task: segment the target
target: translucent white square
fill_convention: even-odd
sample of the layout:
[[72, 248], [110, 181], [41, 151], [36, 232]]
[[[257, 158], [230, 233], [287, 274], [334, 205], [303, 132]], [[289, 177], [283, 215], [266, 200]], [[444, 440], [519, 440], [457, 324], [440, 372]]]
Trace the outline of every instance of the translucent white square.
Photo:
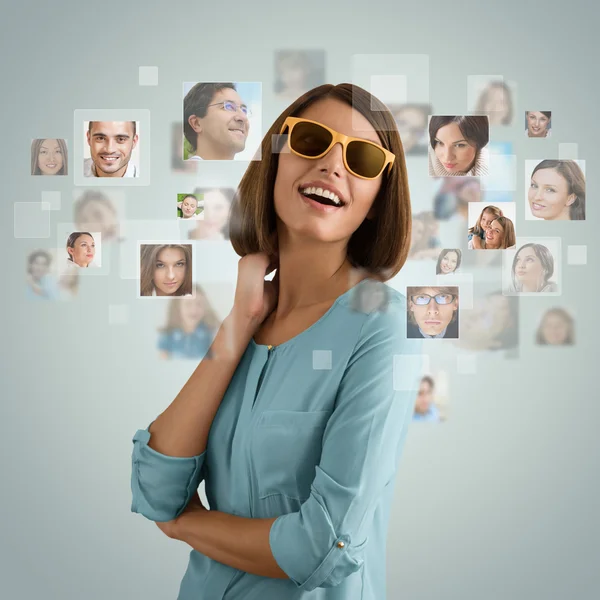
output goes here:
[[34, 238], [50, 238], [50, 206], [44, 202], [14, 202], [14, 237], [31, 239]]
[[58, 191], [42, 191], [41, 198], [42, 204], [47, 203], [49, 208], [43, 208], [43, 210], [50, 210], [52, 211], [61, 209], [61, 193]]
[[587, 265], [587, 245], [569, 245], [567, 248], [567, 263], [570, 265]]
[[497, 144], [493, 142], [489, 144], [490, 155], [489, 166], [489, 174], [482, 178], [484, 187], [486, 191], [516, 191], [516, 186], [517, 159], [516, 155], [504, 153], [503, 151], [506, 145], [501, 143]]
[[430, 366], [429, 355], [424, 354], [420, 355], [416, 354], [399, 354], [393, 356], [393, 391], [418, 391], [422, 375], [429, 372]]
[[476, 374], [477, 368], [477, 364], [476, 355], [472, 354], [457, 354], [457, 371], [459, 374], [472, 375]]
[[404, 75], [372, 75], [370, 82], [370, 93], [386, 104], [393, 103], [398, 103], [403, 104], [407, 103], [407, 77]]
[[332, 370], [332, 352], [329, 350], [313, 350], [313, 370]]
[[139, 86], [158, 86], [158, 66], [139, 66]]
[[127, 324], [129, 321], [129, 305], [109, 305], [109, 324], [113, 325], [116, 324]]
[[558, 143], [558, 156], [559, 160], [567, 160], [569, 159], [574, 160], [578, 159], [578, 143]]

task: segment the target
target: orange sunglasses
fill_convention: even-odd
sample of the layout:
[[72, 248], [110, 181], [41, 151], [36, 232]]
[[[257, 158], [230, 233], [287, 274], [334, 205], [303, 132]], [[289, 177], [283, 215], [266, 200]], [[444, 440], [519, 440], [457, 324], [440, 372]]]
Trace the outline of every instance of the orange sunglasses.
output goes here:
[[287, 129], [287, 143], [291, 152], [303, 158], [312, 159], [317, 159], [327, 154], [337, 142], [342, 144], [344, 165], [349, 172], [362, 179], [375, 179], [380, 176], [387, 165], [389, 173], [395, 160], [395, 155], [380, 145], [364, 139], [347, 136], [336, 131], [318, 122], [302, 118], [292, 117], [286, 117], [281, 129], [280, 136]]

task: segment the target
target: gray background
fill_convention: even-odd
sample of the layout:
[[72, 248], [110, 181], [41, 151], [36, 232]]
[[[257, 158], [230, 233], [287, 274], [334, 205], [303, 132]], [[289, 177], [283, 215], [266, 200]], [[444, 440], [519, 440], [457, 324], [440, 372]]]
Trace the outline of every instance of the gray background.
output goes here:
[[[142, 108], [151, 110], [151, 186], [126, 190], [126, 219], [169, 219], [172, 194], [189, 189], [197, 179], [170, 172], [170, 124], [181, 117], [181, 82], [198, 80], [263, 81], [265, 128], [282, 108], [270, 104], [275, 48], [325, 48], [327, 80], [333, 83], [352, 80], [352, 54], [389, 53], [430, 55], [430, 99], [436, 112], [460, 114], [466, 111], [468, 75], [499, 74], [518, 83], [517, 116], [502, 135], [513, 142], [518, 161], [516, 198], [521, 236], [562, 236], [564, 259], [568, 244], [588, 244], [588, 265], [563, 267], [563, 297], [551, 301], [577, 312], [577, 347], [536, 349], [530, 339], [542, 305], [529, 298], [521, 299], [522, 342], [519, 361], [480, 356], [475, 375], [462, 375], [450, 368], [452, 416], [444, 425], [412, 427], [399, 471], [388, 541], [388, 599], [590, 599], [599, 597], [598, 550], [599, 396], [593, 371], [599, 363], [591, 343], [597, 339], [598, 249], [593, 242], [597, 227], [598, 95], [598, 12], [589, 2], [412, 2], [349, 3], [317, 1], [285, 5], [275, 2], [161, 3], [4, 2], [0, 31], [2, 99], [2, 225], [3, 269], [0, 448], [2, 466], [0, 596], [14, 600], [39, 599], [84, 600], [174, 598], [187, 563], [188, 547], [165, 537], [156, 526], [130, 511], [130, 438], [168, 405], [195, 366], [185, 362], [160, 363], [155, 348], [158, 320], [155, 308], [135, 300], [135, 280], [120, 278], [118, 252], [103, 252], [103, 260], [111, 261], [110, 275], [84, 278], [76, 301], [30, 304], [23, 301], [24, 258], [31, 249], [56, 240], [56, 225], [72, 219], [73, 160], [68, 178], [32, 178], [29, 174], [29, 148], [32, 137], [65, 137], [73, 149], [73, 110], [80, 108]], [[524, 160], [541, 157], [534, 140], [523, 138], [523, 110], [553, 110], [553, 138], [542, 141], [546, 153], [556, 157], [558, 142], [578, 142], [579, 156], [587, 161], [588, 221], [543, 228], [521, 219]], [[51, 213], [51, 235], [45, 240], [13, 238], [13, 202], [38, 202], [42, 190], [62, 191], [62, 209]], [[423, 158], [408, 161], [415, 210], [430, 207]], [[208, 184], [242, 176], [243, 164], [219, 165], [202, 182]], [[139, 87], [138, 66], [158, 65], [159, 87]], [[127, 324], [110, 325], [108, 305], [129, 306]]]

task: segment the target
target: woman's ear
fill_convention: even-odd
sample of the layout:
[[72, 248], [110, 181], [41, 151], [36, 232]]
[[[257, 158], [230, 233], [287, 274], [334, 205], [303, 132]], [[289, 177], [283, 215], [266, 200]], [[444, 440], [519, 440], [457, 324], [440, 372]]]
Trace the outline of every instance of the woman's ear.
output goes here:
[[570, 196], [569, 194], [568, 200], [566, 204], [566, 206], [571, 206], [577, 199], [577, 195], [575, 194], [571, 194]]

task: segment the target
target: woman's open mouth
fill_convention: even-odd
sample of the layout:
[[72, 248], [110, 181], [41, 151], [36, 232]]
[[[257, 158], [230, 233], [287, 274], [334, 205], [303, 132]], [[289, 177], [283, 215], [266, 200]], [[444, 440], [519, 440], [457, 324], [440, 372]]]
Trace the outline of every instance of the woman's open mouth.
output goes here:
[[304, 202], [313, 208], [321, 212], [330, 213], [338, 210], [344, 207], [345, 205], [336, 194], [320, 188], [309, 187], [309, 188], [300, 189], [298, 190], [301, 197]]

